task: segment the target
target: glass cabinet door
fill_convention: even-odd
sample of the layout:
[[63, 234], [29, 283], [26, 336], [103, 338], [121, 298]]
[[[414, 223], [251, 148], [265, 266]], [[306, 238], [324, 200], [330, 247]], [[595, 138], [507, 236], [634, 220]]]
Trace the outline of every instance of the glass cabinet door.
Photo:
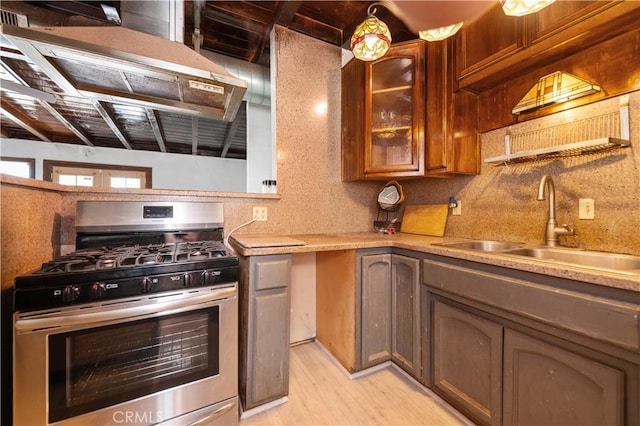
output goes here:
[[422, 171], [423, 165], [422, 157], [424, 142], [424, 99], [423, 90], [424, 72], [418, 74], [418, 67], [421, 63], [420, 48], [405, 48], [372, 63], [367, 68], [368, 93], [366, 97], [365, 124], [365, 174], [378, 173], [407, 172], [407, 176]]

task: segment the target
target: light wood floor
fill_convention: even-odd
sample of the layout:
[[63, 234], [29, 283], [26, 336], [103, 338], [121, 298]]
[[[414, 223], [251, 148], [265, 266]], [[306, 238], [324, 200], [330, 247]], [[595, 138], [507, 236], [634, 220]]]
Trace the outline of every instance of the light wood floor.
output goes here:
[[323, 348], [316, 341], [291, 348], [289, 401], [285, 403], [241, 420], [240, 426], [261, 425], [470, 425], [466, 420], [446, 407], [437, 396], [429, 394], [395, 369], [391, 367], [351, 380]]

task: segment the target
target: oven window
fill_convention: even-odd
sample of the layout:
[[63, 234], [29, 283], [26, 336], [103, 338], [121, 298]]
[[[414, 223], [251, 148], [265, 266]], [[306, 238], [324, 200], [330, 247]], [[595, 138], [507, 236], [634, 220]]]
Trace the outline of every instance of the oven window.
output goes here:
[[55, 422], [194, 381], [219, 374], [219, 306], [201, 310], [54, 335], [49, 336], [49, 376], [50, 422]]

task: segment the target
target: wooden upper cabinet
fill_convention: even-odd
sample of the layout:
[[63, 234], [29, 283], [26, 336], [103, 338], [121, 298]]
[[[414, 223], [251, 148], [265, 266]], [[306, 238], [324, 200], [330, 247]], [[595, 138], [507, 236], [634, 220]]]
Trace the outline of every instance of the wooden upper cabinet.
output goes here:
[[365, 65], [364, 151], [364, 175], [368, 177], [409, 176], [418, 176], [424, 173], [424, 139], [425, 51], [423, 42], [417, 42], [392, 48], [385, 57]]
[[342, 69], [342, 114], [343, 180], [378, 179], [424, 176], [425, 80], [425, 41], [416, 41], [393, 46], [385, 56], [377, 61], [365, 62], [354, 59]]
[[479, 93], [504, 83], [519, 75], [538, 69], [629, 31], [637, 29], [640, 16], [640, 1], [598, 1], [566, 0], [557, 1], [538, 12], [521, 17], [512, 17], [504, 15], [499, 3], [473, 22], [464, 26], [456, 36], [457, 50], [457, 88], [463, 88]]
[[426, 126], [426, 176], [448, 176], [454, 174], [478, 174], [480, 170], [480, 149], [478, 129], [478, 95], [465, 91], [455, 91], [455, 58], [453, 40], [429, 43], [427, 47], [427, 73]]
[[456, 38], [458, 55], [458, 76], [461, 81], [474, 75], [474, 79], [484, 75], [483, 70], [501, 61], [505, 56], [513, 54], [524, 47], [525, 43], [523, 19], [515, 17], [506, 16], [502, 10], [500, 3], [496, 2], [495, 6], [473, 22], [463, 25]]
[[[452, 173], [474, 174], [479, 172], [479, 148], [477, 136], [477, 103], [474, 95], [468, 93], [457, 95], [452, 93], [454, 77], [451, 61], [452, 50], [448, 46], [448, 42], [427, 43], [421, 40], [395, 44], [383, 58], [372, 62], [364, 62], [354, 59], [342, 69], [342, 180], [349, 181], [369, 179], [378, 180], [410, 178], [434, 175], [442, 176]], [[464, 118], [456, 121], [454, 114]]]

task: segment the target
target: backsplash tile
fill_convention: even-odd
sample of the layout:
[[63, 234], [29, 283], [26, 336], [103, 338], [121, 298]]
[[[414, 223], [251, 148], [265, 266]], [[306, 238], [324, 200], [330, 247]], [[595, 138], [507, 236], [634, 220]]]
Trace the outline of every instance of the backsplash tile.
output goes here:
[[[480, 175], [471, 177], [457, 177], [445, 180], [428, 180], [408, 182], [404, 185], [407, 203], [445, 203], [450, 194], [463, 201], [462, 216], [449, 216], [445, 236], [519, 241], [534, 244], [544, 244], [544, 233], [547, 215], [547, 201], [536, 201], [538, 183], [543, 175], [548, 174], [554, 179], [556, 194], [556, 218], [559, 224], [566, 223], [575, 228], [576, 236], [561, 237], [560, 244], [574, 247], [640, 255], [640, 149], [640, 91], [629, 93], [631, 147], [611, 152], [506, 166], [482, 164]], [[504, 137], [507, 133], [520, 134], [552, 127], [558, 129], [561, 124], [618, 111], [621, 98], [616, 97], [564, 112], [489, 132], [481, 136], [482, 158], [504, 155]], [[595, 220], [578, 219], [578, 201], [581, 197], [595, 199]]]

